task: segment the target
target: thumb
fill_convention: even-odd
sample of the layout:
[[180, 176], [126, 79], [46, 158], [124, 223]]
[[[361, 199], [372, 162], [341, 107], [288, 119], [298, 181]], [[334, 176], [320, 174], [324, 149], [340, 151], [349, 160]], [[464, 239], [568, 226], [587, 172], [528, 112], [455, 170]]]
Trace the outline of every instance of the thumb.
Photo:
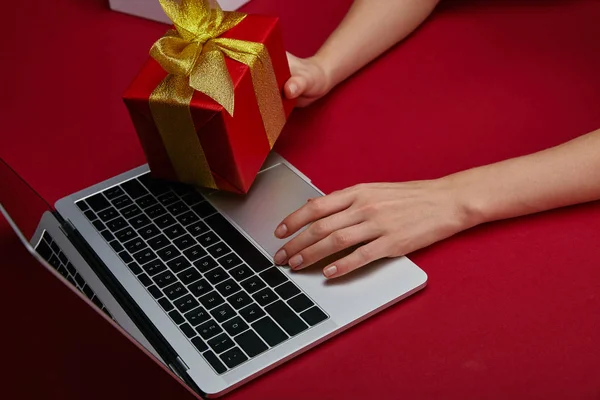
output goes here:
[[286, 82], [284, 90], [285, 94], [288, 99], [294, 99], [300, 96], [306, 90], [307, 86], [307, 79], [302, 76], [293, 76]]

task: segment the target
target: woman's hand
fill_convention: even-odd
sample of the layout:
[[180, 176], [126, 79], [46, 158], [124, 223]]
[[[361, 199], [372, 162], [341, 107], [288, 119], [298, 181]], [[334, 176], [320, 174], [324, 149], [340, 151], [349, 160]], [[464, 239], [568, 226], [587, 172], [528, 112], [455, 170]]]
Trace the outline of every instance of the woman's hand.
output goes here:
[[402, 256], [446, 238], [475, 224], [472, 217], [462, 203], [458, 192], [449, 179], [403, 183], [384, 183], [362, 184], [319, 198], [309, 200], [305, 205], [284, 219], [275, 232], [276, 237], [284, 238], [293, 234], [306, 225], [310, 226], [280, 249], [275, 256], [275, 262], [280, 265], [287, 263], [295, 270], [304, 268], [328, 256], [353, 246], [358, 246], [352, 253], [326, 266], [322, 272], [329, 278], [338, 277], [378, 259]]
[[297, 106], [304, 107], [327, 94], [331, 88], [330, 80], [325, 69], [318, 60], [318, 58], [314, 57], [303, 59], [287, 53], [291, 73], [291, 77], [286, 83], [284, 89], [285, 96], [289, 99], [298, 99]]

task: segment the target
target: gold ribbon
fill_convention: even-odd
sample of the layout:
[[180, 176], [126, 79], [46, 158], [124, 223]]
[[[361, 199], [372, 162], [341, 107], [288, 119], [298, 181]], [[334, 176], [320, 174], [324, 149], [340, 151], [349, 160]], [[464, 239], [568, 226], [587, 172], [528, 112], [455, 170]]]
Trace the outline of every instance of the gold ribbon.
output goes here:
[[261, 43], [218, 37], [241, 22], [247, 15], [235, 12], [225, 12], [216, 4], [212, 8], [208, 0], [159, 0], [165, 12], [177, 29], [170, 30], [152, 46], [150, 54], [169, 74], [150, 95], [150, 109], [166, 150], [177, 175], [181, 181], [207, 187], [217, 188], [203, 150], [198, 139], [189, 108], [190, 102], [196, 89], [218, 102], [232, 117], [234, 113], [234, 86], [225, 63], [225, 56], [249, 66], [256, 97], [270, 147], [272, 148], [285, 123], [285, 115], [271, 59], [265, 46]]

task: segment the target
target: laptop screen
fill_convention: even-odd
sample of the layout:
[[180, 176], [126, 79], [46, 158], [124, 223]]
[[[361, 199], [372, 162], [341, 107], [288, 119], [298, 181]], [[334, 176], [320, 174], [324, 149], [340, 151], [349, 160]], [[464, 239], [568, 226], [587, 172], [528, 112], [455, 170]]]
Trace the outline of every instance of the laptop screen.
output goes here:
[[49, 204], [15, 171], [4, 160], [0, 158], [0, 203], [8, 214], [18, 229], [25, 237], [30, 242], [45, 211], [53, 211]]

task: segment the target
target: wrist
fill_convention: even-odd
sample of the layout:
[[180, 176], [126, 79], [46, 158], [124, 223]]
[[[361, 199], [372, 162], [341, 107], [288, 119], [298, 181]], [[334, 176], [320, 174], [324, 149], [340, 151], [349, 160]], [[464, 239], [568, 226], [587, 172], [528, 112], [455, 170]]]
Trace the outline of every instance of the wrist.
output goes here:
[[328, 56], [324, 52], [320, 51], [313, 56], [308, 59], [319, 68], [323, 75], [323, 81], [324, 89], [323, 87], [325, 93], [329, 92], [337, 83], [334, 76], [334, 64]]
[[468, 170], [440, 178], [449, 188], [454, 203], [458, 221], [460, 225], [461, 229], [467, 229], [489, 221], [487, 209], [492, 205], [486, 200], [486, 189], [479, 184], [480, 180], [478, 176], [478, 171], [472, 170]]

